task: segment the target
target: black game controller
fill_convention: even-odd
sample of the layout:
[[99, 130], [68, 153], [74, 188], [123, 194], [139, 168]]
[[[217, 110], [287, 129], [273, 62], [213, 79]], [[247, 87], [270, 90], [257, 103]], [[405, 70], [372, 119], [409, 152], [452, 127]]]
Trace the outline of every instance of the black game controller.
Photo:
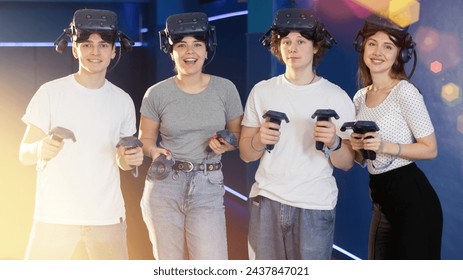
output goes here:
[[151, 180], [162, 180], [166, 178], [169, 175], [172, 170], [173, 165], [175, 164], [175, 160], [174, 159], [168, 160], [164, 154], [161, 154], [153, 161], [148, 171], [147, 178]]
[[[139, 147], [143, 147], [143, 144], [137, 137], [133, 136], [129, 136], [125, 137], [122, 137], [116, 146], [116, 148], [120, 148], [118, 147], [122, 146], [127, 150], [133, 149]], [[136, 168], [132, 171], [133, 176], [136, 178], [138, 177], [138, 167], [134, 167]]]
[[[226, 145], [220, 139], [231, 145], [236, 148], [238, 147], [238, 141], [236, 137], [231, 131], [227, 130], [221, 130], [216, 132], [216, 137], [222, 145]], [[212, 152], [212, 150], [208, 145], [206, 149], [207, 151], [208, 152]]]
[[[222, 139], [227, 143], [231, 145], [236, 148], [237, 146], [238, 148], [238, 142], [236, 136], [231, 131], [227, 130], [222, 130], [217, 132], [216, 133], [217, 139]], [[221, 144], [225, 144], [223, 143], [221, 142]]]
[[[280, 125], [282, 120], [285, 120], [287, 124], [288, 122], [289, 124], [289, 120], [285, 113], [271, 110], [269, 110], [261, 117], [266, 118], [268, 117], [270, 122]], [[274, 149], [274, 145], [266, 145], [266, 147], [265, 149], [269, 152]]]
[[[347, 129], [352, 129], [354, 133], [363, 134], [367, 133], [368, 132], [375, 132], [380, 130], [379, 128], [374, 121], [357, 121], [355, 122], [347, 122], [343, 124], [340, 130], [343, 131]], [[360, 150], [361, 153], [363, 158], [366, 159], [375, 160], [376, 158], [376, 154], [374, 151], [361, 149], [363, 150]], [[365, 137], [368, 138], [372, 138], [372, 136], [368, 136], [370, 137]]]
[[[64, 139], [70, 139], [74, 142], [76, 142], [76, 138], [74, 134], [71, 130], [68, 129], [63, 127], [58, 126], [53, 128], [47, 134], [51, 136], [51, 140], [52, 139], [63, 143]], [[42, 171], [44, 170], [46, 166], [48, 161], [46, 160], [40, 160], [37, 165], [37, 169], [38, 171]]]
[[[329, 109], [319, 109], [315, 111], [311, 117], [313, 120], [316, 116], [317, 117], [317, 121], [329, 121], [330, 118], [333, 117], [336, 119], [339, 119], [339, 117], [335, 110]], [[316, 142], [316, 149], [319, 150], [323, 150], [324, 144], [323, 142], [317, 141]]]
[[65, 139], [70, 139], [74, 142], [76, 142], [76, 139], [73, 132], [71, 130], [61, 127], [58, 126], [53, 128], [49, 131], [48, 135], [51, 135], [51, 138], [60, 142], [61, 142]]

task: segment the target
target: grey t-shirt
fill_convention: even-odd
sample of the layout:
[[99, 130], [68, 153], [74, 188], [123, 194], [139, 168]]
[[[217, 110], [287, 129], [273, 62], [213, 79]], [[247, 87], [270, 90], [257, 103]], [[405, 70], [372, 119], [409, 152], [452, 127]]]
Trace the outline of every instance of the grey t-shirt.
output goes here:
[[211, 75], [210, 83], [204, 91], [196, 94], [188, 94], [177, 87], [173, 76], [154, 85], [147, 90], [143, 99], [140, 111], [142, 115], [160, 124], [159, 132], [161, 136], [160, 146], [170, 150], [176, 160], [189, 161], [196, 163], [220, 161], [221, 156], [212, 152], [208, 154], [206, 150], [210, 138], [218, 131], [226, 128], [226, 122], [233, 120], [243, 114], [243, 109], [238, 91], [232, 82], [220, 77]]

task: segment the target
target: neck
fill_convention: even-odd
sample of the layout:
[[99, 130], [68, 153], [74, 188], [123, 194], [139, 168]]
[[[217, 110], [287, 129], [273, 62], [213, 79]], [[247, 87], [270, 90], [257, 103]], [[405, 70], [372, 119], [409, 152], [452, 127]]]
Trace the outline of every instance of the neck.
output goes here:
[[293, 84], [298, 85], [307, 85], [311, 84], [315, 81], [317, 77], [315, 72], [311, 70], [309, 71], [292, 71], [287, 69], [287, 70], [284, 75], [287, 80]]
[[74, 76], [75, 80], [80, 84], [85, 87], [91, 89], [96, 89], [100, 88], [104, 85], [105, 81], [105, 73], [95, 73], [97, 74], [86, 73], [82, 71], [80, 71], [74, 74]]
[[379, 80], [373, 80], [373, 82], [371, 86], [370, 85], [370, 90], [374, 92], [385, 91], [387, 91], [391, 89], [397, 82], [397, 80], [389, 78], [385, 79]]
[[185, 75], [177, 74], [175, 77], [176, 83], [179, 88], [188, 93], [194, 94], [202, 91], [206, 88], [208, 84], [210, 79], [209, 75], [202, 73], [197, 74], [199, 75]]

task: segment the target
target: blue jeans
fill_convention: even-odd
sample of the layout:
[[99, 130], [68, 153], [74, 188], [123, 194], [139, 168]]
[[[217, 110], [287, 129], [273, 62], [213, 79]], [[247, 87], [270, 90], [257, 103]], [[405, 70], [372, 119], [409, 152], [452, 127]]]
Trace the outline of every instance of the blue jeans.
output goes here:
[[89, 259], [94, 260], [128, 260], [128, 253], [126, 235], [126, 221], [112, 225], [90, 226], [72, 225], [52, 224], [34, 221], [26, 253], [25, 259], [30, 260], [36, 259], [49, 260], [54, 260], [71, 259], [72, 256], [79, 242], [83, 242]]
[[215, 259], [224, 260], [228, 258], [225, 217], [223, 175], [221, 170], [208, 172], [188, 172], [190, 173], [172, 171], [168, 177], [162, 180], [145, 180], [145, 186], [141, 202], [142, 214], [148, 230], [153, 249], [154, 258], [158, 260], [189, 259]]
[[250, 199], [250, 215], [248, 241], [249, 259], [272, 260], [319, 260], [317, 259], [326, 260], [331, 259], [334, 233], [335, 217], [335, 209], [331, 210], [316, 210], [297, 208], [274, 201], [262, 196], [258, 196]]

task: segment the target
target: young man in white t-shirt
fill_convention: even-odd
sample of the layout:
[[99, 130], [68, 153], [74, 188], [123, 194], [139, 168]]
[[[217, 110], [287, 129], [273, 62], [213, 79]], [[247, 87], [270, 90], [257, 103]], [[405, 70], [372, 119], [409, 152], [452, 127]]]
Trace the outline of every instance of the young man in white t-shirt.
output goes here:
[[136, 117], [133, 101], [129, 95], [106, 79], [107, 68], [116, 55], [115, 42], [118, 37], [124, 50], [130, 49], [132, 42], [128, 37], [117, 29], [117, 16], [113, 11], [84, 9], [76, 11], [72, 22], [56, 42], [58, 52], [63, 52], [67, 45], [64, 35], [72, 38], [72, 54], [79, 63], [79, 70], [75, 73], [43, 84], [32, 98], [22, 119], [27, 126], [20, 148], [20, 161], [26, 165], [37, 165], [37, 185], [34, 221], [25, 259], [70, 259], [78, 243], [82, 242], [90, 259], [128, 259], [126, 236], [125, 207], [120, 186], [119, 167], [124, 170], [129, 170], [143, 163], [143, 154], [140, 146], [129, 150], [123, 145], [118, 145], [122, 137], [129, 137], [136, 133]]

